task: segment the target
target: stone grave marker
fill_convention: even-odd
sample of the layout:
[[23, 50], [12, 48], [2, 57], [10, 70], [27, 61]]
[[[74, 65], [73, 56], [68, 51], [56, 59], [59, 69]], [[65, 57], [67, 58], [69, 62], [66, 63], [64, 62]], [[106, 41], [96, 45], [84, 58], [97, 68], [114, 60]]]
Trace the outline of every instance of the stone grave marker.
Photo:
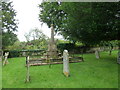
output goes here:
[[67, 50], [64, 50], [63, 53], [63, 73], [66, 77], [70, 76], [69, 65], [69, 55]]
[[6, 52], [4, 58], [3, 66], [6, 64], [8, 64], [8, 60], [7, 60], [9, 53], [10, 52]]
[[99, 51], [97, 50], [95, 50], [95, 55], [98, 60], [100, 58]]
[[26, 81], [24, 82], [30, 82], [30, 76], [29, 69], [30, 65], [29, 67], [29, 61], [30, 57], [28, 57], [30, 56], [26, 57], [26, 62], [27, 68]]

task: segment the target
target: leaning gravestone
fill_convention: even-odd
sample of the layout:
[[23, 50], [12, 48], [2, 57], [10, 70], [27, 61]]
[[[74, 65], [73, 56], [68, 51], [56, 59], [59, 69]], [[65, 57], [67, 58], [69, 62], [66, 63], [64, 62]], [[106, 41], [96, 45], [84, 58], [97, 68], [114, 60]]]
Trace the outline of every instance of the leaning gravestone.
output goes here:
[[117, 63], [120, 64], [120, 50], [118, 53]]
[[3, 66], [6, 64], [8, 64], [8, 60], [7, 60], [9, 53], [10, 52], [6, 52], [4, 58]]
[[69, 55], [67, 50], [64, 50], [63, 53], [63, 73], [67, 78], [70, 74], [69, 69]]

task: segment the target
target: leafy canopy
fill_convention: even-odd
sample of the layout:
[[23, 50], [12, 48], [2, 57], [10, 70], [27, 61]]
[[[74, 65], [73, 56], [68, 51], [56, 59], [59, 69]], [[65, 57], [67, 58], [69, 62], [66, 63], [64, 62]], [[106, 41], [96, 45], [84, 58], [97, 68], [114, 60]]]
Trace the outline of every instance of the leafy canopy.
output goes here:
[[41, 11], [39, 15], [39, 20], [45, 23], [50, 27], [50, 24], [53, 23], [56, 31], [63, 35], [65, 38], [76, 42], [77, 41], [81, 41], [86, 44], [93, 45], [98, 44], [102, 41], [120, 40], [120, 36], [119, 38], [118, 35], [120, 32], [120, 4], [119, 2], [109, 3], [101, 2], [103, 3], [97, 2], [85, 2], [87, 3], [78, 2], [80, 3], [76, 2], [44, 2], [39, 6], [41, 9]]
[[3, 50], [6, 46], [13, 45], [16, 40], [18, 40], [17, 37], [17, 35], [13, 33], [16, 31], [17, 31], [18, 26], [17, 25], [17, 20], [15, 19], [16, 13], [14, 9], [13, 10], [12, 2], [6, 2], [2, 1], [1, 5], [2, 3], [2, 18], [1, 16], [2, 22], [2, 30], [1, 28], [2, 32], [2, 40]]

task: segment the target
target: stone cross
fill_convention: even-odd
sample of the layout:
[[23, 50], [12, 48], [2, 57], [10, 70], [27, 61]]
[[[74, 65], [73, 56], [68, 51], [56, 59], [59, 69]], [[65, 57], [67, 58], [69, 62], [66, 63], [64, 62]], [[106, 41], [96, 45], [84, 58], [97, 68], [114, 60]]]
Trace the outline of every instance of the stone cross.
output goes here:
[[63, 53], [63, 73], [66, 77], [70, 76], [69, 67], [69, 55], [67, 50], [64, 50]]

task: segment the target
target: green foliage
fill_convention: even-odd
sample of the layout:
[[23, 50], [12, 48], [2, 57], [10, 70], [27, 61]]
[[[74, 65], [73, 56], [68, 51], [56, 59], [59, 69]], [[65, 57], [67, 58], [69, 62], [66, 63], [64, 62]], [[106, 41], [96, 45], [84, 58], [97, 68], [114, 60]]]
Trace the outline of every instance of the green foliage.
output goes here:
[[42, 8], [42, 10], [39, 16], [41, 18], [39, 20], [43, 22], [47, 23], [48, 27], [50, 27], [52, 23], [53, 25], [54, 23], [54, 27], [55, 31], [58, 31], [61, 24], [62, 24], [62, 19], [64, 18], [61, 18], [65, 15], [64, 14], [63, 10], [59, 10], [59, 7], [58, 7], [60, 4], [56, 2], [50, 2], [52, 3], [45, 2], [40, 5], [39, 6], [41, 10]]
[[31, 56], [33, 54], [40, 56], [46, 51], [44, 50], [4, 50], [3, 55], [5, 52], [9, 52], [9, 57], [8, 55], [9, 58], [18, 57], [30, 55]]
[[16, 50], [12, 50], [14, 51], [9, 51], [9, 58], [18, 57], [20, 56], [20, 51]]
[[12, 32], [17, 31], [17, 26], [18, 28], [17, 23], [15, 18], [16, 14], [16, 13], [14, 9], [13, 10], [12, 2], [6, 2], [2, 1], [1, 5], [2, 3], [2, 19], [1, 17], [2, 21], [2, 30], [1, 28], [2, 32], [2, 35], [3, 49], [7, 46], [14, 44], [14, 43], [17, 39], [17, 35]]
[[47, 24], [49, 27], [52, 22], [55, 26], [55, 30], [60, 33], [66, 38], [70, 40], [75, 41], [81, 42], [87, 45], [94, 45], [98, 44], [102, 41], [120, 40], [120, 39], [118, 36], [120, 28], [120, 22], [119, 17], [120, 19], [120, 14], [119, 7], [120, 9], [120, 4], [119, 2], [109, 3], [101, 2], [103, 3], [97, 2], [95, 3], [91, 2], [87, 3], [77, 2], [60, 2], [62, 3], [54, 2], [43, 2], [40, 6], [41, 9], [42, 7], [41, 13], [39, 16], [40, 20], [45, 23], [47, 23]]
[[29, 32], [25, 34], [26, 39], [27, 41], [26, 45], [26, 49], [46, 49], [47, 47], [48, 38], [42, 31], [37, 28], [36, 28], [34, 29], [33, 29]]
[[8, 32], [3, 32], [2, 35], [2, 43], [3, 47], [1, 48], [5, 49], [6, 47], [14, 44], [14, 42], [18, 40], [17, 35], [10, 31]]
[[3, 53], [4, 56], [5, 52], [9, 52], [9, 54], [8, 58], [17, 57], [21, 56], [20, 55], [20, 51], [18, 50], [4, 50]]
[[57, 46], [57, 47], [62, 53], [64, 50], [68, 50], [69, 52], [74, 50], [75, 48], [75, 44], [71, 43], [59, 43]]
[[90, 51], [90, 47], [89, 46], [79, 45], [78, 45], [74, 43], [61, 43], [57, 44], [57, 46], [58, 50], [62, 53], [64, 50], [68, 50], [70, 52], [68, 53], [74, 54], [72, 53], [76, 54], [74, 53], [80, 53], [78, 54], [82, 53], [80, 54], [86, 53], [89, 49]]
[[3, 29], [1, 30], [15, 31], [16, 31], [17, 25], [16, 18], [15, 20], [16, 13], [14, 9], [13, 10], [12, 2], [7, 2], [7, 3], [3, 1], [2, 4], [2, 27]]
[[23, 46], [23, 43], [19, 41], [17, 41], [12, 45], [5, 48], [8, 50], [17, 50], [15, 49], [19, 50], [23, 48], [22, 44]]

